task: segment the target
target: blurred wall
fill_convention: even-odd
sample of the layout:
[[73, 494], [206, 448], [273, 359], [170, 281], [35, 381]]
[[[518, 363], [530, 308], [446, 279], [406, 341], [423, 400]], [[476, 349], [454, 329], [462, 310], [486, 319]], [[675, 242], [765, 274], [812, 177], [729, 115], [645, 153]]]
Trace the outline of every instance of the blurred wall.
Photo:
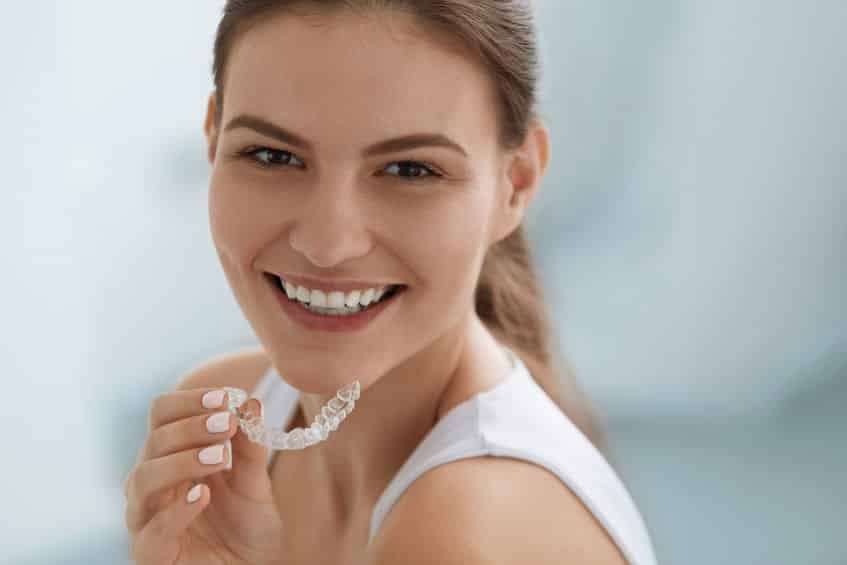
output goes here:
[[[553, 135], [553, 162], [530, 219], [530, 233], [563, 344], [582, 384], [607, 420], [618, 466], [648, 522], [662, 563], [844, 563], [846, 450], [843, 442], [847, 331], [844, 134], [847, 47], [841, 30], [847, 7], [836, 1], [656, 1], [638, 4], [552, 0], [537, 2], [544, 61], [542, 105]], [[119, 563], [127, 556], [122, 482], [144, 437], [149, 400], [207, 357], [255, 341], [226, 284], [209, 238], [206, 205], [208, 173], [202, 131], [214, 29], [222, 2], [130, 2], [34, 0], [3, 10], [0, 162], [4, 173], [0, 198], [2, 349], [7, 400], [1, 423], [9, 433], [0, 486], [0, 563]]]

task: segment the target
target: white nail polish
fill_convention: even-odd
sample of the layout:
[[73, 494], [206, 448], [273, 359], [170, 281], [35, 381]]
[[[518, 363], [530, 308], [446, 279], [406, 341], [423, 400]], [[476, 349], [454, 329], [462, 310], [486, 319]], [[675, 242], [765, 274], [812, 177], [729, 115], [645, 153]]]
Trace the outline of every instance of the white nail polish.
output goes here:
[[228, 459], [226, 465], [224, 466], [224, 470], [228, 471], [232, 469], [232, 465], [233, 461], [232, 454], [231, 440], [227, 439], [224, 444], [228, 455]]
[[226, 391], [220, 390], [213, 390], [215, 391], [210, 391], [204, 394], [202, 398], [202, 404], [204, 408], [217, 408], [223, 405], [223, 398]]
[[202, 464], [220, 464], [223, 460], [223, 451], [225, 446], [221, 444], [210, 446], [205, 448], [199, 452], [199, 458]]
[[218, 433], [227, 431], [229, 429], [230, 411], [216, 413], [206, 419], [206, 427], [208, 432], [213, 433]]
[[188, 491], [187, 494], [186, 499], [188, 503], [192, 503], [196, 501], [201, 497], [202, 491], [202, 484], [197, 484]]

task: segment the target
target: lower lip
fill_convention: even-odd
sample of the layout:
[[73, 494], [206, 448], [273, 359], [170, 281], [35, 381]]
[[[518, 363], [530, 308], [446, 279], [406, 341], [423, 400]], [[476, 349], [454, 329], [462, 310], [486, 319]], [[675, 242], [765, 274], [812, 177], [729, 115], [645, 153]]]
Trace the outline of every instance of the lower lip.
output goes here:
[[349, 332], [361, 330], [379, 315], [398, 301], [408, 288], [404, 288], [388, 299], [380, 302], [374, 306], [355, 314], [340, 316], [324, 315], [309, 311], [302, 306], [290, 300], [285, 293], [278, 286], [271, 276], [266, 275], [266, 279], [282, 308], [293, 320], [304, 328], [311, 331], [338, 332]]

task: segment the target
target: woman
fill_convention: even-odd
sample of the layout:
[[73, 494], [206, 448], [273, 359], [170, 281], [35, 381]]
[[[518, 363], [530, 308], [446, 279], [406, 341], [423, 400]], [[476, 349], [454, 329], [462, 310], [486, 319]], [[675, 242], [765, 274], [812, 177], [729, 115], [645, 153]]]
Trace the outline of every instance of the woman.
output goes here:
[[[135, 561], [146, 564], [269, 563], [555, 563], [654, 564], [649, 537], [627, 492], [590, 438], [600, 441], [576, 389], [560, 394], [549, 348], [551, 340], [521, 223], [550, 159], [548, 134], [535, 112], [537, 58], [531, 10], [523, 1], [329, 1], [229, 0], [218, 30], [213, 63], [215, 89], [208, 101], [205, 129], [212, 172], [209, 201], [212, 237], [229, 285], [263, 347], [215, 359], [186, 377], [176, 391], [157, 397], [150, 408], [150, 434], [126, 483], [128, 527]], [[362, 390], [354, 410], [324, 442], [300, 450], [272, 451], [240, 434], [220, 386], [251, 390], [253, 409], [289, 430], [312, 423], [332, 393], [357, 379]], [[206, 425], [217, 411], [221, 426]]]

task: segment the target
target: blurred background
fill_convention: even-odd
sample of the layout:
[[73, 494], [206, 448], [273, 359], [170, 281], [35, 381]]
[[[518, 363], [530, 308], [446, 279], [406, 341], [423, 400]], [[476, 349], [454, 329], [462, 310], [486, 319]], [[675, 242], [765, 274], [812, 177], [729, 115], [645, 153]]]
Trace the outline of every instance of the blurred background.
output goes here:
[[[635, 3], [601, 0], [537, 0], [543, 60], [542, 108], [553, 134], [553, 161], [528, 223], [557, 329], [581, 384], [603, 417], [617, 467], [647, 522], [661, 564], [847, 564], [847, 440], [847, 103], [847, 4], [833, 0], [655, 0]], [[7, 436], [0, 483], [0, 564], [128, 563], [122, 483], [144, 438], [150, 400], [208, 357], [257, 342], [230, 292], [213, 250], [207, 218], [208, 167], [202, 130], [214, 32], [222, 1], [140, 2], [32, 0], [4, 5], [0, 41], [0, 161], [3, 165], [0, 198], [0, 346], [5, 404], [0, 423]]]

